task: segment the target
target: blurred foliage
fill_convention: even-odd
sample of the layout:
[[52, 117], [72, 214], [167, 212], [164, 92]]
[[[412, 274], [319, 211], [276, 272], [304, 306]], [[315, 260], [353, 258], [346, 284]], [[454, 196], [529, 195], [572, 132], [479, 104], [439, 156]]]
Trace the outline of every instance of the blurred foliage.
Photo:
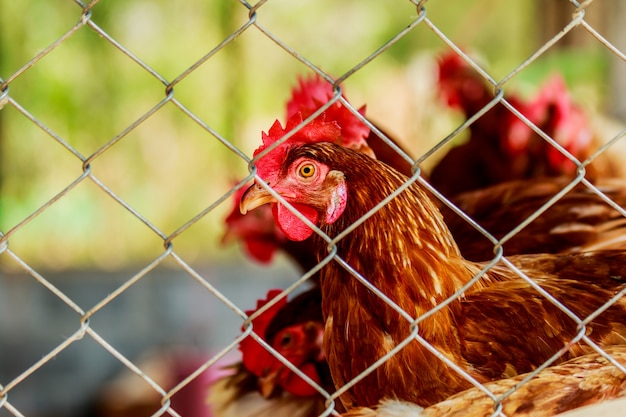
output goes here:
[[[171, 102], [165, 102], [165, 85], [86, 24], [8, 84], [10, 97], [87, 159], [123, 132], [121, 139], [90, 162], [91, 174], [163, 234], [170, 235], [225, 194], [236, 179], [247, 175], [246, 163]], [[284, 116], [284, 103], [298, 76], [311, 71], [252, 26], [175, 85], [173, 97], [213, 130], [250, 156], [260, 139], [259, 132]], [[88, 177], [10, 237], [10, 248], [30, 265], [57, 269], [92, 266], [111, 268], [144, 263], [163, 252], [162, 238], [101, 189]], [[90, 20], [168, 82], [174, 80], [248, 21], [248, 10], [235, 0], [173, 2], [164, 0], [131, 0], [120, 2], [102, 0], [93, 7]], [[415, 7], [406, 0], [322, 0], [312, 1], [270, 0], [257, 11], [257, 23], [311, 62], [336, 77], [348, 71], [417, 18]], [[369, 115], [418, 154], [447, 135], [459, 121], [445, 112], [432, 93], [434, 58], [448, 47], [426, 26], [422, 24], [346, 81], [347, 94], [357, 106], [367, 102]], [[0, 230], [6, 233], [81, 176], [83, 162], [9, 104], [0, 111], [1, 171]], [[458, 45], [479, 56], [496, 80], [506, 76], [544, 41], [534, 30], [540, 0], [531, 2], [484, 0], [470, 1], [431, 1], [426, 4], [429, 19]], [[0, 78], [5, 80], [81, 21], [81, 9], [73, 1], [0, 0]], [[607, 51], [594, 44], [576, 52], [552, 50], [511, 79], [512, 88], [533, 92], [551, 71], [562, 71], [571, 87], [584, 89], [585, 103], [600, 103], [598, 93], [607, 69]], [[226, 200], [173, 240], [174, 250], [190, 263], [233, 254], [219, 246], [223, 217], [232, 204]], [[126, 132], [128, 127], [157, 107], [145, 121]], [[10, 268], [6, 255], [0, 255], [0, 264]]]

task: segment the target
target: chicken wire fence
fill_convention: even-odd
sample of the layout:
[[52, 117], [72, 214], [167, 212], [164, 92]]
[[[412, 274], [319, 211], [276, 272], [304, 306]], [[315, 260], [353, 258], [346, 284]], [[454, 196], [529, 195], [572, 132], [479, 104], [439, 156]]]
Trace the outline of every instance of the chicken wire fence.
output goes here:
[[[244, 35], [265, 37], [307, 68], [338, 85], [352, 77], [388, 51], [396, 43], [419, 27], [426, 27], [445, 44], [473, 66], [498, 93], [491, 103], [456, 129], [413, 163], [416, 168], [438, 149], [453, 139], [499, 101], [553, 146], [565, 153], [565, 149], [543, 133], [502, 97], [502, 88], [519, 73], [538, 59], [575, 28], [583, 29], [600, 44], [621, 61], [626, 61], [625, 53], [610, 42], [586, 20], [586, 9], [592, 2], [563, 1], [564, 6], [571, 9], [571, 19], [559, 32], [538, 48], [501, 80], [495, 80], [469, 57], [428, 17], [429, 2], [404, 0], [396, 3], [409, 4], [414, 11], [411, 22], [370, 53], [367, 57], [336, 78], [332, 78], [319, 67], [314, 60], [299, 51], [298, 46], [289, 43], [273, 32], [272, 27], [261, 22], [265, 8], [272, 0], [260, 1], [253, 4], [241, 0], [237, 13], [245, 17], [245, 22], [216, 45], [208, 48], [203, 56], [173, 78], [165, 77], [98, 24], [97, 0], [87, 4], [75, 0], [76, 23], [57, 39], [41, 48], [34, 57], [9, 70], [0, 81], [0, 108], [17, 110], [10, 117], [24, 117], [65, 150], [81, 173], [67, 182], [62, 190], [39, 206], [28, 215], [1, 231], [0, 250], [4, 258], [10, 258], [22, 271], [72, 309], [75, 314], [75, 331], [10, 380], [0, 381], [0, 408], [16, 416], [26, 415], [21, 406], [12, 401], [12, 391], [22, 384], [28, 384], [34, 374], [63, 351], [85, 338], [91, 338], [149, 386], [160, 397], [162, 406], [153, 415], [181, 416], [170, 403], [173, 396], [228, 353], [236, 350], [239, 342], [250, 334], [256, 338], [244, 310], [250, 306], [238, 305], [225, 295], [177, 251], [177, 241], [195, 225], [221, 205], [228, 204], [235, 192], [254, 178], [254, 168], [249, 176], [170, 233], [165, 232], [154, 224], [147, 215], [119, 195], [98, 176], [94, 169], [108, 152], [125, 141], [128, 135], [166, 107], [171, 107], [200, 127], [211, 141], [217, 141], [243, 162], [253, 166], [254, 160], [236, 144], [233, 138], [221, 134], [186, 106], [176, 93], [177, 87], [228, 46]], [[239, 316], [245, 329], [241, 335], [171, 389], [161, 386], [138, 364], [120, 351], [91, 325], [92, 320], [108, 305], [166, 261], [172, 261], [214, 297], [216, 302], [222, 303]], [[113, 200], [162, 243], [162, 251], [150, 262], [90, 308], [83, 307], [11, 247], [12, 238], [20, 234], [30, 223], [64, 199], [84, 182], [91, 182], [103, 194]], [[51, 128], [34, 112], [12, 95], [12, 87], [20, 78], [25, 77], [66, 42], [84, 31], [92, 31], [118, 51], [117, 59], [126, 60], [157, 81], [160, 98], [152, 103], [150, 110], [122, 128], [114, 137], [89, 154], [82, 154], [69, 138]], [[597, 351], [602, 352], [584, 333], [584, 326], [624, 294], [619, 293], [593, 316], [576, 320], [581, 331], [575, 338], [590, 343]], [[352, 381], [332, 394], [319, 390], [328, 401], [328, 408], [324, 415], [336, 414], [332, 406], [340, 394], [359, 382]], [[588, 161], [577, 162], [581, 168], [622, 139], [626, 132], [622, 130], [602, 146]], [[580, 181], [597, 193], [602, 193], [585, 179], [583, 170], [572, 182], [572, 186]], [[502, 239], [503, 243], [537, 217], [538, 212]], [[464, 373], [461, 369], [433, 348], [428, 348], [457, 372]], [[289, 295], [313, 273], [308, 273], [284, 291]], [[379, 365], [412, 339], [408, 339], [399, 345], [370, 369]], [[488, 394], [494, 398], [494, 414], [498, 413], [497, 406], [503, 398]], [[626, 211], [605, 197], [606, 201], [626, 216]], [[566, 189], [544, 206], [543, 210], [565, 193]], [[294, 371], [306, 378], [298, 369], [285, 362]], [[428, 343], [415, 334], [413, 338], [424, 344]], [[3, 158], [16, 158], [20, 155], [4, 154]], [[15, 337], [2, 331], [2, 338]], [[340, 89], [333, 99], [340, 99]], [[506, 258], [501, 260], [513, 268]], [[624, 367], [614, 364], [625, 373]]]

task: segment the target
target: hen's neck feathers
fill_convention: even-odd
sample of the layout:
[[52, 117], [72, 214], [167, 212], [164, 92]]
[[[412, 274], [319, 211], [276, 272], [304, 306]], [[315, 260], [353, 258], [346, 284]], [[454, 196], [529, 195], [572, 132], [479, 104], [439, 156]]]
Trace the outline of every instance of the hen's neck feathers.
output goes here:
[[[360, 225], [346, 238], [337, 242], [338, 254], [378, 288], [395, 288], [403, 292], [402, 298], [411, 303], [401, 307], [413, 312], [416, 304], [425, 312], [450, 296], [471, 279], [480, 269], [470, 262], [464, 260], [439, 210], [432, 202], [421, 185], [416, 181]], [[342, 171], [348, 185], [348, 201], [342, 216], [332, 225], [322, 225], [323, 230], [332, 238], [357, 221], [363, 215], [405, 183], [408, 178], [383, 163], [353, 151], [334, 152], [337, 148], [333, 146], [315, 147], [310, 156], [330, 166], [331, 170]], [[413, 294], [405, 294], [406, 290], [413, 290]], [[389, 276], [388, 272], [402, 272]], [[326, 247], [322, 243], [316, 247]]]

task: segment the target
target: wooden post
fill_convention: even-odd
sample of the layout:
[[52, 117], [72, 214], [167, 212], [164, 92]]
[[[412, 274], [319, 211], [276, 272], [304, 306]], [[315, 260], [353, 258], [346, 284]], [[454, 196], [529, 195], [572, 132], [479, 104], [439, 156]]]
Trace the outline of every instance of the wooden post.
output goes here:
[[[576, 9], [573, 4], [566, 0], [543, 0], [536, 8], [541, 38], [544, 43], [562, 30], [565, 26], [571, 22]], [[614, 0], [595, 0], [585, 8], [585, 21], [600, 32], [606, 27], [608, 4]], [[587, 32], [584, 28], [575, 28], [554, 45], [555, 48], [565, 48], [587, 46], [595, 41]]]
[[[616, 55], [612, 53], [610, 65], [610, 76], [609, 81], [611, 88], [609, 89], [610, 93], [607, 102], [607, 112], [621, 121], [626, 124], [626, 62]], [[608, 26], [605, 36], [614, 46], [620, 50], [622, 54], [626, 54], [626, 30], [623, 25], [626, 21], [626, 3], [622, 0], [602, 0], [608, 3]]]

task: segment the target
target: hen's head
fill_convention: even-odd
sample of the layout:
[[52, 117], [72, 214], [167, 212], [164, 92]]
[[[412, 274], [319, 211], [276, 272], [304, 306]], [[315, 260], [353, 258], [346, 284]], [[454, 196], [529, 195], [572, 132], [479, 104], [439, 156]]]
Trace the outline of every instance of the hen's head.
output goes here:
[[[323, 141], [331, 141], [343, 146], [349, 147], [375, 157], [366, 140], [370, 132], [368, 127], [339, 101], [336, 101], [312, 122], [282, 145], [263, 158], [263, 164], [257, 164], [261, 177], [267, 180], [267, 174], [276, 170], [280, 166], [286, 147], [293, 145]], [[248, 216], [241, 215], [239, 205], [244, 189], [234, 195], [235, 205], [225, 220], [226, 231], [222, 239], [223, 243], [242, 240], [249, 256], [260, 262], [269, 262], [275, 253], [285, 242], [285, 235], [270, 218], [272, 211], [270, 206], [260, 207]], [[262, 133], [263, 145], [255, 151], [255, 155], [280, 138], [334, 97], [333, 85], [317, 75], [307, 78], [300, 78], [287, 104], [287, 122], [285, 127], [277, 120], [267, 133]], [[365, 115], [365, 105], [358, 110], [361, 115]], [[306, 238], [304, 233], [295, 240], [302, 240]], [[295, 224], [302, 222], [294, 220], [290, 221]], [[285, 218], [291, 215], [285, 214]]]
[[493, 98], [493, 94], [490, 94], [487, 88], [485, 79], [478, 73], [460, 56], [453, 51], [441, 56], [438, 60], [438, 87], [440, 95], [448, 106], [454, 108], [464, 111], [466, 115], [470, 116], [477, 112]]
[[[252, 321], [254, 331], [290, 362], [319, 385], [321, 379], [315, 364], [324, 360], [323, 346], [323, 322], [316, 320], [310, 320], [299, 322], [280, 328], [273, 334], [268, 334], [268, 327], [288, 302], [283, 298], [271, 308]], [[278, 386], [295, 396], [309, 396], [318, 393], [314, 388], [287, 367], [252, 338], [248, 337], [240, 342], [240, 349], [242, 353], [242, 361], [246, 369], [258, 377], [259, 391], [265, 397], [270, 397]], [[266, 299], [258, 300], [256, 310], [246, 311], [249, 316], [282, 292], [279, 290], [269, 290]]]
[[[273, 191], [292, 206], [309, 221], [320, 228], [326, 229], [330, 224], [334, 232], [338, 232], [365, 213], [405, 182], [407, 178], [391, 167], [364, 154], [329, 142], [295, 145], [287, 148], [277, 169], [268, 173], [267, 177], [262, 176], [263, 157], [258, 161], [260, 176], [267, 181]], [[306, 224], [293, 214], [268, 191], [258, 184], [254, 184], [243, 195], [240, 206], [242, 213], [264, 204], [271, 204], [275, 220], [290, 240], [304, 239], [312, 235], [313, 231]]]
[[[341, 130], [336, 122], [328, 122], [316, 119], [297, 131], [286, 141], [259, 159], [256, 164], [258, 176], [262, 179], [313, 224], [318, 224], [320, 220], [329, 223], [334, 222], [345, 208], [345, 185], [342, 177], [330, 172], [324, 164], [320, 164], [303, 159], [298, 161], [285, 161], [290, 149], [306, 144], [322, 142], [333, 142], [341, 135]], [[242, 201], [254, 194], [256, 198], [254, 204], [249, 204], [240, 211], [244, 214], [248, 211], [267, 203], [272, 203], [272, 213], [279, 227], [291, 240], [302, 241], [309, 237], [313, 232], [307, 225], [283, 205], [279, 203], [260, 185], [254, 183], [244, 194]], [[302, 121], [301, 113], [297, 113], [289, 119], [284, 129], [277, 120], [267, 134], [262, 134], [263, 144], [254, 152], [255, 156], [280, 139]], [[299, 204], [305, 200], [308, 204]], [[324, 198], [318, 197], [311, 197], [324, 195]], [[321, 192], [325, 190], [329, 193]]]
[[[531, 102], [527, 104], [522, 112], [536, 125], [574, 156], [584, 160], [588, 154], [593, 141], [593, 135], [587, 118], [582, 109], [578, 107], [572, 102], [565, 83], [561, 76], [557, 75], [549, 79], [547, 83], [543, 85], [538, 94]], [[522, 143], [527, 151], [546, 161], [548, 174], [572, 174], [576, 167], [565, 155], [539, 137], [526, 125], [516, 117], [510, 124], [508, 137], [510, 142]]]
[[[589, 122], [583, 110], [572, 102], [564, 80], [561, 76], [557, 75], [551, 78], [544, 86], [531, 106], [536, 106], [538, 114], [536, 124], [574, 156], [585, 158], [588, 150], [592, 144], [593, 134], [590, 128]], [[546, 144], [549, 164], [559, 172], [572, 173], [576, 166], [561, 153], [550, 145]]]

